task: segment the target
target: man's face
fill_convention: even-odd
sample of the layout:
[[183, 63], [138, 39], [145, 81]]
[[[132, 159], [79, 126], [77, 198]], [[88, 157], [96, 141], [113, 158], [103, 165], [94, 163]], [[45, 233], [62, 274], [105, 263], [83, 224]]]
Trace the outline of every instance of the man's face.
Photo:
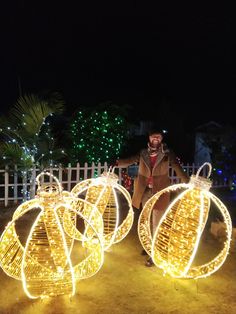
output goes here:
[[161, 143], [163, 138], [161, 134], [160, 133], [156, 133], [149, 136], [149, 141], [152, 147], [158, 147]]

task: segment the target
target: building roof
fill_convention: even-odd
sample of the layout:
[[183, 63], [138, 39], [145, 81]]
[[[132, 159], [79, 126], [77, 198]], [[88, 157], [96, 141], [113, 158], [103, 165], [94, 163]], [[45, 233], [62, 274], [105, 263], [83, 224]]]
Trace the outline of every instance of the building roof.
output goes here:
[[221, 127], [223, 126], [218, 123], [214, 121], [210, 121], [206, 123], [198, 126], [195, 130], [198, 132], [201, 132], [217, 130], [223, 128]]

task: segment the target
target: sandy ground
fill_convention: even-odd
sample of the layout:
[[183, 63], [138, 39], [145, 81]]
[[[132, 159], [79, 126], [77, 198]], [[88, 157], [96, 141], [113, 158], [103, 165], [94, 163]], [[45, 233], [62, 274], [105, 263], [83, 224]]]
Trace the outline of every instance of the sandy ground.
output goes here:
[[[142, 248], [137, 235], [137, 215], [136, 211], [134, 225], [126, 238], [121, 242], [113, 246], [110, 251], [105, 253], [105, 261], [99, 272], [94, 276], [77, 283], [76, 294], [71, 298], [60, 296], [53, 298], [32, 300], [25, 295], [21, 282], [9, 277], [0, 269], [0, 277], [1, 286], [0, 295], [0, 314], [11, 314], [31, 314], [41, 314], [45, 313], [50, 314], [79, 313], [83, 314], [106, 313], [112, 314], [135, 313], [168, 313], [175, 314], [196, 313], [200, 314], [209, 313], [236, 313], [236, 253], [231, 251], [222, 267], [208, 278], [195, 280], [186, 280], [174, 279], [163, 275], [162, 271], [155, 267], [148, 268], [144, 266], [146, 258], [140, 254]], [[222, 245], [214, 238], [206, 227], [199, 250], [199, 261], [204, 261], [215, 255]], [[5, 225], [10, 219], [13, 209], [1, 208], [0, 232], [2, 232]]]

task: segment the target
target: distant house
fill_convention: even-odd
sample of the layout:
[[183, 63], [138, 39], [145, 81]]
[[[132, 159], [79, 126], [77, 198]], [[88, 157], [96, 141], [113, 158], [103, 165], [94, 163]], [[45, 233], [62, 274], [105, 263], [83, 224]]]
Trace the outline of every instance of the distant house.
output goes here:
[[211, 162], [211, 150], [205, 141], [206, 135], [208, 136], [213, 135], [217, 140], [217, 135], [219, 135], [220, 136], [222, 128], [222, 126], [216, 122], [212, 121], [208, 122], [208, 123], [201, 125], [196, 128], [195, 139], [195, 148], [194, 159], [194, 163], [200, 165], [204, 163], [205, 162]]

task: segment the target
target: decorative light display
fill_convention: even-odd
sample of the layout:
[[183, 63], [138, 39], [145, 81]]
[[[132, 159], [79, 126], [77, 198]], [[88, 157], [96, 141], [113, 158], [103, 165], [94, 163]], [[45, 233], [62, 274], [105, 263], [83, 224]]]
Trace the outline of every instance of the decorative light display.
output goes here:
[[131, 192], [132, 184], [132, 178], [128, 175], [127, 171], [124, 171], [123, 169], [122, 174], [122, 178], [124, 183], [124, 187], [130, 192]]
[[[67, 191], [63, 191], [58, 179], [49, 173], [42, 173], [35, 178], [38, 184], [37, 196], [33, 199], [23, 203], [16, 210], [13, 215], [12, 220], [6, 227], [0, 239], [0, 265], [6, 274], [16, 279], [22, 280], [24, 290], [28, 297], [33, 298], [52, 296], [63, 294], [73, 295], [75, 292], [76, 279], [83, 279], [95, 275], [102, 265], [104, 257], [103, 242], [101, 235], [103, 228], [103, 220], [95, 206], [82, 199], [76, 199]], [[34, 208], [40, 211], [33, 223], [27, 236], [26, 242], [24, 246], [17, 233], [15, 226], [17, 221], [27, 213], [31, 212]], [[76, 240], [80, 240], [83, 260], [72, 266], [72, 249], [75, 248], [78, 255], [76, 244]], [[89, 238], [77, 229], [77, 221], [79, 218], [87, 224], [93, 232], [93, 236]], [[40, 178], [45, 175], [49, 176], [51, 181], [54, 179], [57, 183], [40, 184]], [[90, 210], [95, 215], [88, 221], [82, 213], [86, 205], [86, 210]]]
[[[100, 177], [84, 180], [80, 182], [72, 189], [71, 193], [77, 197], [84, 197], [87, 202], [95, 205], [95, 214], [97, 208], [103, 218], [104, 227], [103, 231], [104, 245], [104, 250], [106, 250], [113, 244], [120, 242], [128, 233], [133, 225], [134, 215], [133, 209], [132, 207], [130, 194], [124, 187], [117, 183], [119, 177], [114, 172], [114, 167], [112, 171], [104, 172]], [[129, 209], [126, 217], [120, 225], [119, 220], [120, 217], [118, 195], [123, 195], [123, 196], [127, 203]], [[90, 211], [91, 207], [84, 208], [83, 214], [89, 222], [94, 213]], [[89, 226], [86, 230], [86, 236], [89, 237], [93, 234], [93, 231]]]
[[[213, 194], [209, 191], [212, 183], [209, 178], [211, 171], [211, 164], [205, 162], [198, 170], [196, 175], [192, 175], [188, 184], [177, 184], [170, 186], [155, 194], [145, 205], [140, 215], [138, 223], [138, 232], [141, 243], [145, 250], [152, 258], [156, 266], [162, 269], [166, 273], [176, 278], [200, 278], [208, 276], [215, 272], [221, 267], [225, 260], [229, 251], [232, 232], [232, 225], [231, 218], [227, 209], [223, 203]], [[211, 201], [214, 203], [222, 215], [226, 228], [226, 234], [227, 236], [222, 249], [214, 259], [203, 265], [197, 266], [192, 265], [197, 252], [199, 243], [208, 217]], [[151, 215], [156, 201], [165, 193], [171, 192], [178, 192], [176, 197], [171, 201], [163, 216], [162, 216], [154, 234], [152, 236], [150, 223]], [[200, 172], [206, 164], [209, 168], [209, 172], [207, 177], [198, 176]]]
[[71, 130], [73, 145], [72, 150], [75, 161], [92, 163], [93, 162], [102, 162], [109, 161], [116, 158], [120, 153], [126, 136], [127, 130], [126, 123], [123, 117], [117, 114], [114, 114], [108, 110], [97, 111], [93, 111], [86, 109], [78, 112], [71, 125]]
[[28, 170], [36, 165], [55, 166], [65, 155], [64, 150], [56, 146], [56, 142], [53, 136], [53, 125], [52, 125], [54, 113], [62, 113], [64, 102], [58, 93], [53, 93], [45, 99], [33, 94], [26, 95], [19, 97], [15, 105], [9, 113], [9, 117], [4, 120], [5, 124], [1, 126], [0, 134], [3, 134], [4, 143], [1, 147], [1, 154], [0, 163], [13, 167], [17, 164], [18, 169]]

